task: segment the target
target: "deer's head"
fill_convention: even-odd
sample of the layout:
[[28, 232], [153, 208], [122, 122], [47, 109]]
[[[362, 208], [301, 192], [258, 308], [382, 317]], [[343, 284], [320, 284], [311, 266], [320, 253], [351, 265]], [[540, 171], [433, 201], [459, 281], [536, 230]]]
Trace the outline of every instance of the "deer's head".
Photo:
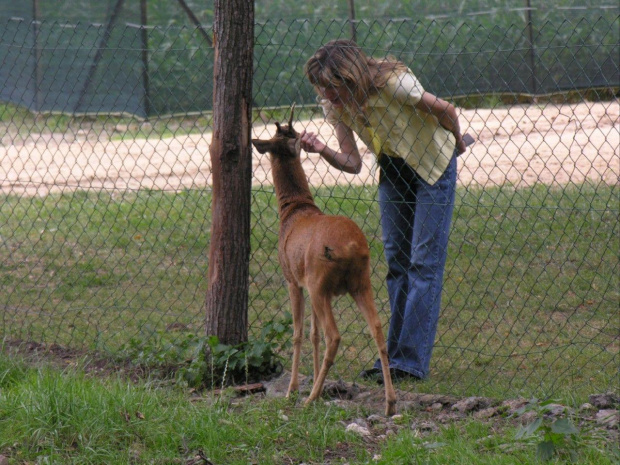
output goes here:
[[289, 158], [298, 157], [301, 150], [301, 140], [298, 133], [294, 129], [292, 125], [294, 113], [295, 104], [293, 104], [289, 120], [288, 125], [282, 125], [278, 122], [275, 123], [277, 128], [275, 136], [268, 140], [252, 139], [252, 143], [260, 153], [270, 152], [274, 157]]

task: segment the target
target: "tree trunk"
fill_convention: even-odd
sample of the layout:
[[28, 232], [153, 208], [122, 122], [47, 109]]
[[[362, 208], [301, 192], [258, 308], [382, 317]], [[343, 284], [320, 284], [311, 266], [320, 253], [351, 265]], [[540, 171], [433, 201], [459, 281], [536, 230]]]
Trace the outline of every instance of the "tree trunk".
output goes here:
[[223, 344], [234, 344], [247, 341], [250, 239], [251, 165], [251, 117], [254, 29], [254, 0], [215, 0], [214, 38], [215, 53], [214, 72], [213, 136], [210, 151], [212, 166], [213, 192], [212, 201], [212, 229], [209, 256], [208, 289], [206, 299], [206, 335], [216, 335]]

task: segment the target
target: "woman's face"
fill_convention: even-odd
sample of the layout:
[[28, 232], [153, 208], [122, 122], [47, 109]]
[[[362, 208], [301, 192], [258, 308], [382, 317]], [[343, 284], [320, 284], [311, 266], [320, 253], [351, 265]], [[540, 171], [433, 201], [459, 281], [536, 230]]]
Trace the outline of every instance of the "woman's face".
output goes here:
[[333, 106], [338, 107], [342, 107], [353, 102], [354, 100], [354, 96], [351, 90], [348, 86], [345, 85], [339, 86], [330, 85], [326, 87], [320, 87], [319, 89], [321, 93]]

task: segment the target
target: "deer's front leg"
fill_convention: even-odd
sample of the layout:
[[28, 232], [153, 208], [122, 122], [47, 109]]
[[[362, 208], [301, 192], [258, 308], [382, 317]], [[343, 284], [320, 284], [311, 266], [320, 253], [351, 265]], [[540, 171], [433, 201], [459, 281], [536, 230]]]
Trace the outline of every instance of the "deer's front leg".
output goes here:
[[303, 289], [294, 283], [289, 283], [289, 294], [291, 302], [293, 322], [293, 358], [291, 372], [291, 377], [286, 397], [290, 397], [291, 393], [296, 392], [299, 387], [299, 382], [298, 375], [301, 349], [303, 338], [304, 304]]

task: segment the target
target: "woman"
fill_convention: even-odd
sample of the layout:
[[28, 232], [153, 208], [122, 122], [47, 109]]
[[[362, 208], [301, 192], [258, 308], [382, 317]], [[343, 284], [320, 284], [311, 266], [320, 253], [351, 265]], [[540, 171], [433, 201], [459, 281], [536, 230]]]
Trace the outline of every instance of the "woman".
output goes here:
[[[391, 59], [380, 60], [366, 56], [359, 46], [349, 40], [336, 40], [323, 45], [305, 64], [306, 76], [317, 91], [327, 120], [334, 127], [340, 150], [332, 150], [311, 132], [302, 133], [301, 146], [306, 151], [320, 154], [330, 165], [349, 173], [359, 173], [362, 163], [354, 134], [358, 136], [378, 158], [380, 168], [379, 193], [383, 243], [388, 267], [387, 284], [391, 309], [391, 316], [387, 343], [392, 374], [395, 379], [410, 378], [422, 379], [428, 376], [431, 356], [440, 310], [440, 300], [456, 183], [456, 155], [465, 151], [456, 111], [453, 105], [424, 90], [414, 75], [402, 62]], [[362, 373], [365, 377], [381, 376], [380, 364], [378, 360], [373, 368]]]

